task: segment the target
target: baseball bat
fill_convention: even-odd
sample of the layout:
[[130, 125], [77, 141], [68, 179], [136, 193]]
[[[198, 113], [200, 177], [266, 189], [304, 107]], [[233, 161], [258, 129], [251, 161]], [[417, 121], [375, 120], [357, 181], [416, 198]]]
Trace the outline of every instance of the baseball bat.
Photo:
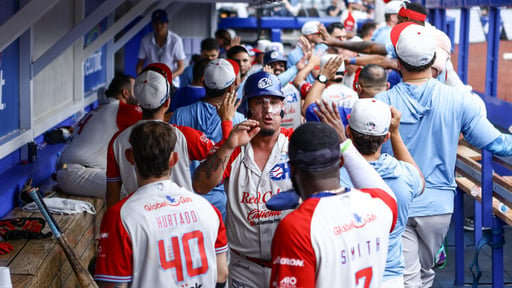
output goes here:
[[36, 188], [31, 188], [28, 192], [30, 196], [34, 201], [38, 207], [41, 213], [47, 222], [52, 232], [58, 241], [59, 244], [62, 248], [68, 260], [81, 287], [85, 288], [98, 287], [95, 281], [86, 268], [82, 265], [74, 251], [70, 246], [64, 234], [62, 233], [60, 228], [57, 223], [54, 219], [50, 214], [44, 202], [38, 192]]

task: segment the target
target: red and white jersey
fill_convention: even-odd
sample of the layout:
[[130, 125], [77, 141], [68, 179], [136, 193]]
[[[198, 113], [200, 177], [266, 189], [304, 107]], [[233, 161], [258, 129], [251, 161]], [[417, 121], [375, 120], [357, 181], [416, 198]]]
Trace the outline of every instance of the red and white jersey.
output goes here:
[[216, 254], [227, 252], [227, 240], [220, 212], [200, 196], [178, 186], [170, 181], [161, 181], [144, 185], [128, 197], [117, 203], [105, 213], [100, 230], [101, 234], [97, 254], [95, 277], [97, 281], [118, 282], [131, 282], [131, 287], [215, 287], [217, 278]]
[[232, 154], [224, 174], [225, 181], [224, 185], [228, 200], [227, 202], [226, 225], [230, 248], [246, 256], [266, 260], [271, 260], [271, 242], [277, 225], [289, 211], [269, 211], [264, 203], [275, 194], [292, 189], [291, 177], [288, 161], [288, 137], [292, 134], [293, 129], [281, 128], [281, 133], [262, 172], [255, 162], [253, 149], [250, 143], [242, 147], [238, 147]]
[[284, 109], [285, 114], [281, 122], [281, 126], [287, 128], [296, 128], [302, 124], [301, 105], [301, 95], [299, 90], [293, 84], [289, 83], [284, 86], [282, 90], [285, 97], [284, 106], [283, 111]]
[[76, 126], [75, 129], [72, 142], [65, 147], [60, 158], [61, 163], [73, 163], [80, 164], [87, 167], [106, 169], [107, 163], [107, 152], [108, 144], [111, 139], [117, 132], [125, 129], [140, 120], [142, 116], [142, 112], [139, 106], [127, 104], [113, 99], [112, 102], [101, 106], [85, 115]]
[[[202, 160], [209, 156], [210, 150], [214, 147], [215, 143], [206, 137], [204, 133], [189, 127], [184, 126], [170, 125], [173, 127], [177, 137], [176, 144], [173, 151], [178, 153], [178, 160], [176, 164], [172, 169], [170, 179], [181, 187], [193, 192], [190, 168], [190, 160]], [[125, 154], [127, 150], [132, 148], [129, 142], [129, 136], [134, 126], [133, 125], [114, 137], [109, 144], [107, 167], [107, 182], [113, 182], [117, 181], [123, 183], [122, 195], [122, 199], [137, 189], [137, 180], [134, 166], [129, 162]], [[153, 120], [141, 120], [136, 125], [145, 121], [155, 121]]]
[[345, 193], [334, 195], [330, 193], [311, 197], [304, 201], [296, 210], [292, 212], [279, 224], [272, 245], [272, 273], [270, 287], [366, 287], [380, 287], [386, 262], [389, 233], [393, 230], [397, 215], [397, 208], [396, 201], [387, 193], [380, 189], [353, 189]]
[[342, 107], [351, 108], [355, 102], [359, 99], [357, 92], [346, 86], [342, 84], [332, 84], [325, 88], [322, 94], [322, 99], [326, 99], [330, 103], [334, 102], [338, 104], [338, 107]]

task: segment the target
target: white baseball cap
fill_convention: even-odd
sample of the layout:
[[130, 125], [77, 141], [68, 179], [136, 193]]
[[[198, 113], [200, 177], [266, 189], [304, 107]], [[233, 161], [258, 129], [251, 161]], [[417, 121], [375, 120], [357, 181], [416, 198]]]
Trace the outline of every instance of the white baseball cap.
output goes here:
[[278, 42], [270, 42], [265, 48], [264, 52], [273, 51], [278, 51], [283, 54], [284, 54], [284, 47], [282, 43]]
[[157, 72], [150, 70], [143, 72], [135, 79], [134, 88], [134, 95], [138, 102], [141, 107], [145, 109], [155, 109], [161, 106], [169, 97], [169, 91], [170, 85], [165, 77]]
[[266, 52], [266, 47], [272, 43], [270, 40], [265, 39], [261, 39], [257, 41], [256, 49], [257, 49], [262, 53]]
[[408, 64], [415, 67], [423, 66], [431, 61], [435, 55], [436, 45], [431, 30], [412, 22], [405, 22], [395, 25], [392, 29], [390, 35], [391, 41], [396, 51], [397, 56], [402, 60]]
[[349, 116], [349, 123], [350, 129], [365, 135], [376, 136], [381, 136], [386, 135], [389, 130], [391, 119], [391, 111], [388, 105], [378, 100], [372, 98], [358, 99], [352, 107], [352, 110]]
[[301, 31], [303, 35], [307, 35], [319, 33], [318, 26], [320, 23], [319, 21], [309, 21], [304, 24], [303, 25]]
[[232, 65], [227, 60], [223, 59], [216, 59], [209, 62], [205, 69], [204, 74], [204, 83], [208, 88], [213, 89], [221, 90], [226, 88], [230, 86], [234, 83], [236, 77], [234, 69]]
[[399, 11], [401, 7], [401, 5], [403, 1], [389, 1], [385, 6], [385, 14], [398, 14]]

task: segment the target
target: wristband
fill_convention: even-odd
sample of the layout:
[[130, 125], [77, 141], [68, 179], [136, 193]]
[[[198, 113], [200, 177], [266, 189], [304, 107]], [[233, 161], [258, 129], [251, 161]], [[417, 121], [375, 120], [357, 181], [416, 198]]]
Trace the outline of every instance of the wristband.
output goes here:
[[349, 139], [346, 140], [342, 143], [340, 145], [340, 152], [343, 154], [351, 145], [352, 147], [352, 141]]
[[351, 65], [355, 65], [356, 63], [356, 57], [350, 57], [349, 65], [350, 64]]
[[223, 283], [216, 283], [216, 286], [214, 287], [219, 288], [225, 288], [226, 286], [226, 282], [221, 282]]

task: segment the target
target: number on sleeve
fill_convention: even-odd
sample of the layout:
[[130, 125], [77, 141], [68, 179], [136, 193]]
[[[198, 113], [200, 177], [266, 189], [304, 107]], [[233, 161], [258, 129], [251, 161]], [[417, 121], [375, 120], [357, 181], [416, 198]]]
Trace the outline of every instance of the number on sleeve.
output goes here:
[[[185, 261], [185, 269], [186, 267], [188, 277], [193, 277], [199, 275], [204, 274], [208, 271], [209, 267], [207, 259], [206, 252], [204, 245], [204, 237], [202, 232], [198, 230], [186, 233], [182, 236], [180, 241], [178, 236], [172, 237], [171, 239], [169, 255], [167, 253], [163, 239], [158, 241], [160, 261], [161, 267], [165, 270], [175, 268], [177, 281], [180, 282], [184, 280], [183, 268], [183, 262], [181, 258], [181, 251], [183, 250]], [[196, 260], [194, 263], [194, 258], [200, 258], [200, 263]]]
[[364, 278], [364, 288], [369, 288], [371, 283], [373, 273], [372, 271], [372, 267], [367, 267], [356, 272], [355, 276], [356, 280], [356, 285], [358, 285], [360, 281], [360, 279]]

